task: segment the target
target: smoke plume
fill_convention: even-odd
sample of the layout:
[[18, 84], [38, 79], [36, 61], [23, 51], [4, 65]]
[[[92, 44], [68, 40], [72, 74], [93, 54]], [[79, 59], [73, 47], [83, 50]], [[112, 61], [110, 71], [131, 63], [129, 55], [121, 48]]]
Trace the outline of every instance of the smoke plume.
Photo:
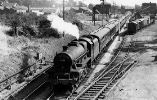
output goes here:
[[47, 16], [47, 18], [50, 22], [51, 20], [51, 27], [56, 29], [59, 31], [57, 32], [63, 33], [64, 31], [65, 34], [69, 34], [76, 37], [78, 40], [79, 36], [79, 30], [77, 26], [72, 24], [72, 23], [65, 22], [64, 20], [56, 15], [52, 14], [51, 14]]
[[0, 24], [0, 54], [7, 55], [8, 53], [9, 48], [8, 46], [7, 39], [8, 41], [7, 36], [5, 33], [7, 31], [11, 29], [11, 28]]

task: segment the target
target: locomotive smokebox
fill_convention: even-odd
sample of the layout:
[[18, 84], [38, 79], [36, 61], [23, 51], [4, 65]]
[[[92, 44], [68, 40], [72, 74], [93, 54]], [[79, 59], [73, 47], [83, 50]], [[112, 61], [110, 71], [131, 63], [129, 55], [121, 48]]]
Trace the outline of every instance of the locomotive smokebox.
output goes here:
[[69, 46], [63, 46], [63, 51], [66, 51], [68, 47]]

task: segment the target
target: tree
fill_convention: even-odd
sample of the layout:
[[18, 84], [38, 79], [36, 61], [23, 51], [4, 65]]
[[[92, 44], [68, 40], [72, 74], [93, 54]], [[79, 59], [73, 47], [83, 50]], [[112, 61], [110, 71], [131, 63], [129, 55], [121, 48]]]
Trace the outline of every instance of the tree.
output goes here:
[[76, 6], [76, 2], [73, 0], [69, 0], [68, 5], [68, 6], [75, 7]]
[[32, 4], [33, 3], [31, 2], [35, 0], [22, 0], [21, 1], [24, 6], [28, 6]]
[[93, 4], [89, 4], [88, 7], [88, 8], [92, 10], [94, 6]]
[[81, 1], [79, 1], [79, 7], [85, 7], [88, 6]]
[[22, 5], [23, 0], [6, 0], [10, 3], [16, 3], [20, 5]]
[[0, 2], [4, 2], [6, 0], [0, 0]]

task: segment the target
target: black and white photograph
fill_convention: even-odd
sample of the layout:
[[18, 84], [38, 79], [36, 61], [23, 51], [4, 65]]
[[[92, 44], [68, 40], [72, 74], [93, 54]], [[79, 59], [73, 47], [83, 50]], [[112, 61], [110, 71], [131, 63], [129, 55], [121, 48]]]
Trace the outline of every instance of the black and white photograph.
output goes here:
[[0, 100], [157, 100], [157, 21], [157, 0], [0, 0]]

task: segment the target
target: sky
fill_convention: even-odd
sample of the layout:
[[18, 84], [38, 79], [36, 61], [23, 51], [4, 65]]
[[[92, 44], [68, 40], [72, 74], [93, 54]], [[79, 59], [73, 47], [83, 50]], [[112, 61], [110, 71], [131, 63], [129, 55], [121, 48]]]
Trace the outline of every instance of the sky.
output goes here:
[[[113, 4], [114, 1], [117, 5], [121, 5], [134, 6], [136, 4], [141, 5], [143, 3], [147, 3], [152, 2], [153, 3], [157, 3], [157, 0], [105, 0], [108, 2]], [[81, 0], [79, 1], [83, 1], [87, 4], [91, 3], [98, 4], [102, 1], [98, 0]], [[80, 0], [76, 0], [74, 1], [78, 1]]]
[[[157, 0], [105, 0], [108, 2], [112, 4], [113, 4], [113, 2], [120, 6], [121, 5], [131, 6], [135, 6], [135, 4], [140, 5], [143, 3], [147, 3], [152, 2], [153, 3], [157, 3]], [[93, 3], [94, 4], [99, 4], [103, 1], [97, 0], [73, 0], [76, 1], [82, 1], [87, 4]], [[62, 3], [63, 0], [58, 0], [56, 1]], [[66, 1], [68, 0], [64, 0]]]

